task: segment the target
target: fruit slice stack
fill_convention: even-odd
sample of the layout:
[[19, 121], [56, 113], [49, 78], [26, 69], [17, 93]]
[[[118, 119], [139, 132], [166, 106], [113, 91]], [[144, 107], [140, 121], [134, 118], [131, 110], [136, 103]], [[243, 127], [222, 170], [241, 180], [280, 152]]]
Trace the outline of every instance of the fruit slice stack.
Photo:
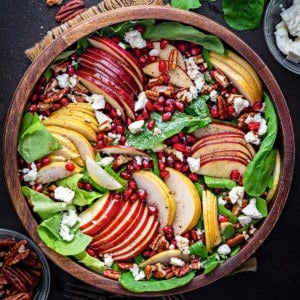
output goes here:
[[198, 139], [191, 149], [193, 158], [200, 158], [200, 169], [199, 173], [203, 175], [226, 178], [230, 178], [230, 175], [233, 170], [237, 170], [242, 176], [248, 164], [252, 159], [255, 154], [255, 150], [252, 145], [246, 142], [244, 138], [244, 132], [234, 125], [218, 122], [213, 122], [205, 128], [200, 129], [195, 132], [195, 135]]
[[112, 39], [104, 37], [90, 37], [89, 42], [95, 47], [90, 47], [79, 57], [81, 66], [76, 73], [79, 79], [91, 92], [104, 95], [106, 101], [113, 107], [119, 111], [124, 120], [126, 116], [134, 120], [134, 107], [135, 101], [138, 95], [143, 89], [143, 73], [136, 59], [126, 50], [121, 47]]

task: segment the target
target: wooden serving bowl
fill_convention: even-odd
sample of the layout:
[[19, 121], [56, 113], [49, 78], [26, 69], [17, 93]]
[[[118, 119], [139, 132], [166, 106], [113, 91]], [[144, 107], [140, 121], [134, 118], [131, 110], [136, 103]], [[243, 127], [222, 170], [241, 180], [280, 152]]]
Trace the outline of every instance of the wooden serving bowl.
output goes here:
[[[31, 237], [39, 246], [49, 259], [62, 269], [76, 278], [89, 284], [107, 291], [127, 295], [137, 295], [122, 288], [118, 282], [105, 278], [88, 270], [69, 258], [59, 255], [42, 243], [37, 234], [37, 223], [22, 193], [18, 173], [17, 145], [20, 125], [27, 101], [34, 87], [45, 70], [59, 54], [79, 39], [97, 30], [123, 21], [154, 18], [160, 20], [177, 21], [190, 25], [217, 36], [226, 44], [231, 46], [234, 50], [250, 62], [259, 74], [264, 84], [266, 90], [268, 90], [274, 102], [278, 116], [279, 126], [279, 134], [278, 145], [281, 154], [282, 164], [279, 187], [270, 206], [269, 214], [260, 226], [255, 234], [241, 250], [238, 254], [230, 258], [210, 274], [197, 276], [190, 284], [178, 289], [165, 292], [158, 295], [190, 291], [207, 285], [229, 274], [249, 258], [264, 241], [270, 233], [278, 219], [284, 207], [290, 188], [293, 173], [295, 150], [294, 134], [291, 120], [286, 102], [278, 84], [269, 69], [253, 50], [244, 42], [229, 30], [217, 23], [199, 14], [167, 7], [153, 6], [138, 6], [136, 7], [124, 8], [100, 14], [73, 27], [64, 33], [39, 55], [26, 72], [18, 86], [10, 106], [5, 126], [4, 145], [4, 166], [7, 185], [15, 209], [23, 225]], [[146, 293], [141, 296], [150, 296]], [[159, 294], [150, 294], [154, 296]]]

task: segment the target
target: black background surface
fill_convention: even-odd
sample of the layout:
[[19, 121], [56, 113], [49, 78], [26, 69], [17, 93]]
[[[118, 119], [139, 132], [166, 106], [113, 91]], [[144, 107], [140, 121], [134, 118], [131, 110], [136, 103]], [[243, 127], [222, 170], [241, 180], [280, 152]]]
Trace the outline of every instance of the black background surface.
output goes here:
[[[221, 279], [217, 282], [193, 292], [186, 294], [186, 299], [220, 299], [224, 300], [243, 299], [299, 299], [300, 277], [300, 253], [299, 244], [300, 216], [299, 212], [300, 204], [299, 196], [300, 192], [298, 165], [300, 161], [300, 157], [296, 153], [296, 163], [292, 187], [286, 205], [280, 218], [272, 232], [255, 254], [258, 261], [258, 272], [241, 273]], [[24, 52], [26, 50], [42, 39], [47, 32], [58, 25], [54, 18], [58, 7], [49, 8], [46, 4], [46, 0], [0, 0], [0, 118], [1, 139], [6, 116], [14, 92], [20, 80], [30, 63]], [[263, 35], [262, 25], [258, 30], [235, 32], [253, 48], [264, 61], [272, 72], [280, 85], [289, 107], [294, 126], [296, 146], [300, 140], [300, 127], [298, 123], [300, 115], [300, 76], [289, 72], [279, 65], [273, 58], [267, 48]], [[2, 167], [3, 155], [1, 155], [0, 188], [0, 227], [12, 229], [25, 232], [15, 212], [5, 186], [4, 172]], [[50, 265], [52, 273], [51, 290], [49, 299], [65, 299], [62, 294], [63, 283], [67, 281], [80, 283], [69, 275], [62, 271], [50, 261]], [[219, 2], [210, 4], [205, 2], [198, 12], [217, 21], [227, 27], [220, 11]], [[84, 0], [87, 7], [97, 4], [100, 1]]]

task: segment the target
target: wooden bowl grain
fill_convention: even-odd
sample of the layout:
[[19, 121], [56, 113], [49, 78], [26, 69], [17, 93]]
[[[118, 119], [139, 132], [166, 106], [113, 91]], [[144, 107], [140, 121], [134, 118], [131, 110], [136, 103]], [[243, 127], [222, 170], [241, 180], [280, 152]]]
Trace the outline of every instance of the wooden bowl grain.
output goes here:
[[[198, 14], [168, 7], [152, 6], [139, 6], [127, 8], [117, 9], [91, 18], [73, 27], [64, 33], [42, 52], [27, 70], [20, 82], [13, 97], [6, 119], [4, 139], [4, 166], [6, 182], [14, 207], [23, 225], [31, 237], [38, 245], [50, 260], [62, 269], [76, 278], [93, 286], [112, 292], [127, 295], [136, 295], [124, 289], [115, 281], [103, 277], [88, 270], [69, 258], [59, 255], [42, 243], [37, 234], [37, 223], [21, 191], [21, 187], [18, 175], [18, 168], [17, 149], [20, 124], [26, 105], [27, 100], [32, 92], [33, 88], [45, 70], [59, 54], [79, 39], [101, 28], [124, 21], [140, 19], [148, 19], [152, 18], [160, 20], [178, 21], [198, 28], [203, 31], [217, 36], [238, 53], [249, 61], [259, 74], [264, 84], [266, 90], [268, 90], [274, 102], [279, 122], [279, 146], [283, 163], [280, 176], [280, 184], [270, 207], [270, 211], [268, 216], [261, 225], [256, 233], [241, 251], [211, 273], [207, 275], [199, 275], [187, 286], [159, 294], [163, 295], [189, 291], [200, 288], [218, 280], [232, 272], [252, 255], [268, 236], [279, 218], [286, 202], [292, 180], [295, 155], [295, 144], [292, 123], [286, 102], [279, 86], [274, 77], [266, 65], [250, 47], [233, 33], [214, 21]], [[138, 296], [150, 296], [146, 293]], [[158, 294], [150, 294], [154, 296]]]

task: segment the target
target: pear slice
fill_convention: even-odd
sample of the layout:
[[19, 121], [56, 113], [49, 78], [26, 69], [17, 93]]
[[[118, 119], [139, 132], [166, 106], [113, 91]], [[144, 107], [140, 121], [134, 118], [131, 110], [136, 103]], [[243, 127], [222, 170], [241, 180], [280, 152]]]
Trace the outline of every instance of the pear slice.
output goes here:
[[211, 191], [207, 190], [203, 190], [202, 197], [203, 217], [205, 234], [206, 248], [207, 252], [211, 252], [211, 250], [222, 242], [222, 239], [219, 227], [218, 219], [217, 198]]
[[162, 263], [160, 264], [168, 265], [170, 261], [171, 258], [174, 257], [184, 260], [186, 262], [188, 262], [190, 259], [188, 255], [184, 255], [180, 250], [176, 249], [172, 249], [170, 250], [166, 250], [158, 253], [152, 256], [148, 259], [144, 261], [139, 264], [139, 267], [143, 268], [148, 265], [153, 265], [157, 263]]
[[76, 147], [72, 141], [66, 137], [58, 133], [51, 133], [57, 140], [62, 146], [64, 146], [74, 152], [78, 152], [77, 148]]
[[276, 150], [276, 155], [275, 164], [273, 172], [273, 184], [272, 186], [267, 193], [266, 199], [267, 203], [271, 201], [274, 195], [277, 190], [277, 189], [279, 182], [280, 173], [281, 165], [281, 161], [280, 154], [277, 148]]
[[96, 127], [96, 131], [97, 130], [98, 124], [95, 114], [93, 115], [87, 112], [82, 111], [70, 108], [66, 109], [60, 109], [52, 113], [51, 116], [52, 117], [56, 116], [56, 117], [60, 116], [65, 118], [68, 117], [66, 118], [72, 117], [70, 118], [75, 118], [84, 122], [88, 124], [91, 124]]
[[86, 158], [86, 167], [88, 172], [90, 176], [96, 183], [105, 188], [109, 190], [116, 190], [122, 188], [122, 185], [114, 178], [105, 171], [95, 160], [88, 156]]
[[136, 181], [138, 188], [146, 190], [147, 194], [147, 201], [148, 205], [157, 207], [158, 211], [158, 219], [160, 223], [160, 230], [165, 226], [172, 226], [175, 218], [176, 210], [176, 204], [172, 194], [165, 182], [153, 173], [149, 171], [142, 170], [137, 172], [133, 173], [132, 178]]
[[44, 184], [65, 178], [74, 174], [77, 173], [81, 172], [82, 170], [80, 167], [75, 164], [74, 165], [74, 170], [72, 171], [67, 170], [66, 165], [69, 162], [55, 161], [39, 169], [37, 176], [37, 182], [43, 184]]
[[89, 156], [92, 158], [96, 157], [95, 156], [92, 145], [89, 142], [84, 136], [77, 132], [73, 130], [68, 129], [57, 126], [46, 126], [50, 133], [58, 134], [62, 135], [72, 141], [77, 148], [80, 154], [81, 158], [85, 161], [87, 156]]
[[42, 121], [45, 126], [57, 126], [68, 129], [76, 131], [83, 135], [87, 140], [92, 141], [96, 141], [96, 132], [92, 129], [84, 122], [74, 119], [65, 117], [66, 118], [59, 118], [54, 116], [46, 119]]
[[197, 223], [200, 217], [201, 213], [201, 202], [199, 194], [195, 186], [191, 180], [180, 172], [174, 169], [170, 168], [165, 168], [169, 172], [169, 176], [165, 180], [168, 187], [171, 191], [174, 199], [176, 203], [176, 213], [174, 221], [172, 226], [173, 226], [175, 236], [187, 232], [193, 228]]
[[258, 88], [256, 83], [246, 69], [240, 65], [230, 58], [226, 56], [220, 55], [210, 51], [210, 61], [215, 68], [221, 70], [233, 83], [238, 89], [241, 93], [250, 103], [252, 106], [256, 102], [260, 102], [262, 98], [262, 93]]

